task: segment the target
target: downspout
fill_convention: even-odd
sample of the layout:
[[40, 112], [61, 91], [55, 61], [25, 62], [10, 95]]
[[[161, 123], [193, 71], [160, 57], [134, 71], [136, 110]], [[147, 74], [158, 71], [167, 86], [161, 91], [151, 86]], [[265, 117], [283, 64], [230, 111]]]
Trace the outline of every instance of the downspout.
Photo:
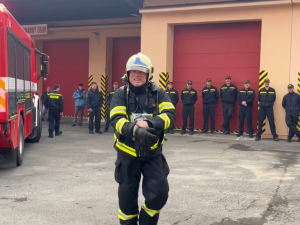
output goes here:
[[292, 57], [292, 53], [293, 37], [293, 19], [294, 21], [293, 14], [293, 10], [294, 4], [293, 0], [291, 0], [292, 15], [291, 24], [291, 34], [290, 49], [290, 59], [289, 74], [289, 83], [290, 85], [292, 81], [291, 80], [291, 71]]

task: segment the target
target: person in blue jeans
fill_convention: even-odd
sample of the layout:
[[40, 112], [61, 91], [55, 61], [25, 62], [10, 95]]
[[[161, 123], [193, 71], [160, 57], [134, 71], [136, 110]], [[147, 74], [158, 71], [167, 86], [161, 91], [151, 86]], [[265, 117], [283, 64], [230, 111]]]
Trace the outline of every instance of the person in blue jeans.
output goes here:
[[[45, 101], [47, 97], [47, 96], [51, 91], [51, 87], [47, 87], [47, 89], [43, 94], [41, 99], [43, 107], [42, 108], [42, 112], [41, 117], [42, 121], [44, 121], [45, 115], [47, 109], [45, 105]], [[46, 120], [49, 121], [49, 119]]]
[[75, 111], [74, 120], [72, 126], [76, 126], [77, 122], [78, 111], [79, 113], [80, 111], [79, 126], [82, 126], [83, 117], [85, 106], [86, 95], [86, 91], [83, 88], [83, 84], [81, 83], [80, 82], [78, 90], [75, 91], [73, 95], [73, 99], [75, 99]]

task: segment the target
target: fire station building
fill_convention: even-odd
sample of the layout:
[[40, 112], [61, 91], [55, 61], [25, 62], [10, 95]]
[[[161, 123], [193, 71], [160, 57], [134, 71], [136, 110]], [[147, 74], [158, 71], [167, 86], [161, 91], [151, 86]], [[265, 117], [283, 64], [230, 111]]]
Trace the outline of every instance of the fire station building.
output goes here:
[[[101, 85], [101, 75], [108, 75], [108, 89], [112, 88], [112, 83], [116, 81], [120, 83], [120, 78], [124, 75], [126, 61], [132, 55], [140, 51], [150, 57], [154, 66], [154, 81], [159, 84], [159, 72], [168, 72], [175, 89], [180, 93], [185, 87], [188, 80], [193, 80], [193, 86], [198, 92], [198, 100], [195, 111], [195, 129], [202, 129], [203, 124], [201, 91], [207, 78], [211, 78], [213, 85], [219, 88], [224, 84], [225, 76], [231, 76], [232, 82], [241, 90], [245, 80], [250, 80], [251, 86], [256, 92], [256, 100], [254, 105], [253, 122], [255, 129], [257, 125], [258, 90], [267, 76], [270, 80], [270, 86], [276, 89], [276, 101], [274, 106], [276, 127], [279, 138], [287, 138], [288, 129], [285, 123], [285, 112], [281, 105], [283, 96], [287, 93], [287, 84], [292, 83], [295, 87], [295, 91], [300, 91], [299, 82], [300, 60], [300, 0], [247, 1], [231, 0], [111, 0], [106, 3], [102, 1], [79, 1], [75, 0], [70, 3], [59, 3], [63, 6], [47, 3], [36, 3], [41, 10], [35, 17], [27, 17], [20, 11], [16, 12], [8, 6], [7, 7], [25, 27], [30, 25], [47, 24], [46, 32], [36, 35], [32, 35], [38, 48], [50, 56], [50, 73], [46, 80], [40, 80], [39, 84], [43, 91], [56, 83], [60, 84], [66, 105], [65, 115], [73, 116], [74, 111], [72, 95], [77, 88], [79, 83], [83, 83], [87, 89], [89, 77]], [[220, 130], [223, 121], [221, 103], [219, 99], [216, 112], [216, 129]], [[236, 104], [234, 115], [231, 121], [232, 132], [238, 131], [238, 105]], [[176, 127], [180, 128], [182, 124], [182, 105], [180, 101], [177, 111]], [[271, 137], [269, 126], [267, 121], [265, 137]], [[25, 12], [26, 6], [22, 5]]]

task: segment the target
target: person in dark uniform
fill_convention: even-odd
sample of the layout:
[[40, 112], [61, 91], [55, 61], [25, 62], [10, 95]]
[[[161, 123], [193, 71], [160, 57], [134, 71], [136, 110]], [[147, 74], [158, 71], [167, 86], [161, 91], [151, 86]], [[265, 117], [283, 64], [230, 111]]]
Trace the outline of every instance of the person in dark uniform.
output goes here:
[[276, 99], [276, 94], [275, 89], [271, 88], [269, 85], [270, 81], [269, 79], [265, 79], [264, 83], [265, 87], [260, 90], [258, 96], [259, 103], [258, 120], [258, 130], [255, 141], [257, 141], [261, 140], [263, 122], [268, 116], [268, 120], [270, 125], [271, 132], [275, 141], [279, 141], [278, 136], [276, 132], [275, 122], [274, 115], [273, 106]]
[[93, 130], [94, 128], [94, 116], [95, 118], [95, 123], [96, 133], [101, 134], [103, 133], [100, 131], [101, 121], [101, 109], [103, 102], [103, 96], [101, 92], [99, 92], [97, 83], [93, 82], [90, 89], [87, 93], [86, 98], [86, 105], [88, 109], [89, 115], [89, 132], [90, 134], [94, 134]]
[[206, 86], [202, 89], [203, 107], [203, 113], [204, 123], [202, 133], [207, 133], [208, 131], [208, 118], [210, 115], [211, 123], [211, 133], [214, 134], [215, 134], [215, 105], [219, 97], [218, 89], [213, 86], [212, 85], [212, 81], [209, 77], [206, 81]]
[[[113, 89], [109, 91], [108, 102], [108, 109], [111, 109], [110, 108], [110, 104], [113, 97], [113, 96], [118, 88], [118, 82], [114, 82], [113, 87]], [[109, 127], [110, 123], [110, 119], [109, 112], [110, 111], [108, 110], [106, 120], [106, 124], [104, 132], [108, 132]]]
[[253, 102], [255, 98], [255, 92], [254, 90], [250, 88], [250, 81], [248, 80], [244, 82], [244, 86], [245, 88], [240, 90], [238, 93], [237, 99], [239, 103], [240, 108], [239, 109], [239, 132], [236, 137], [238, 137], [242, 136], [244, 132], [244, 121], [246, 117], [248, 132], [250, 138], [253, 138], [253, 129], [252, 122], [253, 106]]
[[290, 143], [295, 134], [298, 138], [298, 142], [300, 142], [300, 132], [297, 128], [298, 121], [300, 110], [300, 95], [294, 92], [294, 88], [293, 84], [289, 84], [288, 87], [288, 91], [289, 93], [284, 96], [282, 103], [282, 105], [286, 112], [286, 118], [285, 120], [288, 127], [289, 128], [288, 141]]
[[221, 87], [220, 94], [222, 102], [223, 117], [224, 121], [222, 126], [222, 130], [223, 134], [230, 134], [230, 121], [233, 115], [234, 110], [234, 106], [237, 99], [237, 89], [235, 85], [231, 84], [231, 78], [230, 76], [226, 76], [225, 79], [225, 84], [222, 86]]
[[[115, 179], [119, 186], [118, 190], [119, 204], [119, 209], [118, 213], [121, 225], [139, 225], [157, 225], [160, 211], [166, 203], [168, 198], [169, 187], [167, 179], [169, 172], [169, 168], [165, 157], [162, 152], [164, 133], [174, 122], [175, 118], [175, 109], [168, 96], [164, 90], [151, 81], [153, 77], [153, 69], [152, 64], [149, 58], [141, 53], [131, 56], [126, 65], [127, 76], [126, 76], [127, 84], [116, 91], [110, 105], [110, 114], [111, 124], [115, 129], [115, 138], [114, 147], [117, 152], [117, 156], [115, 172]], [[138, 202], [139, 186], [141, 178], [141, 173], [143, 176], [143, 194], [145, 198], [145, 202], [139, 211]]]
[[186, 133], [187, 123], [187, 117], [189, 117], [190, 121], [189, 125], [190, 133], [188, 134], [193, 135], [194, 127], [194, 112], [195, 110], [194, 105], [198, 99], [197, 92], [196, 90], [192, 88], [192, 82], [190, 79], [187, 83], [187, 88], [183, 90], [181, 94], [181, 98], [183, 105], [182, 115], [183, 123], [181, 134], [185, 134]]
[[64, 110], [64, 103], [62, 95], [59, 93], [60, 87], [59, 85], [55, 84], [53, 88], [53, 92], [49, 93], [46, 98], [44, 103], [47, 109], [48, 109], [49, 119], [49, 138], [53, 138], [53, 133], [55, 130], [55, 136], [58, 136], [62, 134], [62, 131], [60, 131], [60, 120]]
[[[176, 106], [179, 100], [178, 96], [178, 92], [177, 91], [173, 89], [173, 82], [170, 81], [168, 84], [166, 92], [169, 96], [173, 105], [175, 108], [176, 110]], [[169, 132], [170, 134], [174, 134], [174, 124], [170, 127]]]

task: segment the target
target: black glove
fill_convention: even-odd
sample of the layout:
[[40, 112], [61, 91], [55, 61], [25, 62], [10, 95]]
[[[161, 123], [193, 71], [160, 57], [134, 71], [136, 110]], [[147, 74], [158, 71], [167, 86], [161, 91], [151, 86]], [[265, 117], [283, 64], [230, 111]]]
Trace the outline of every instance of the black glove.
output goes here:
[[158, 142], [158, 139], [156, 135], [155, 134], [155, 130], [154, 128], [150, 128], [138, 127], [135, 133], [135, 138], [141, 142], [142, 144], [152, 146]]

